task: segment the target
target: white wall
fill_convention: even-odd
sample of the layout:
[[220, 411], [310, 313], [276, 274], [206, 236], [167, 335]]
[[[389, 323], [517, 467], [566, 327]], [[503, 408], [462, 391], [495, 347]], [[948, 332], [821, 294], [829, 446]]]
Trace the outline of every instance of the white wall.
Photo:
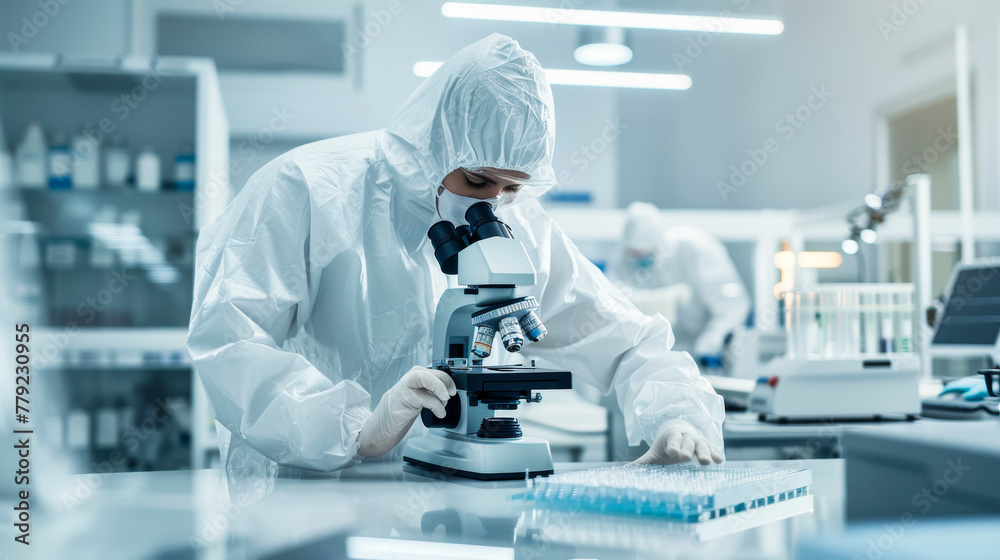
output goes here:
[[130, 0], [101, 0], [97, 2], [86, 2], [61, 0], [37, 1], [12, 1], [0, 2], [0, 31], [3, 35], [0, 49], [9, 52], [56, 52], [95, 55], [116, 55], [126, 52], [128, 45], [126, 31], [129, 25]]
[[[703, 10], [726, 8], [752, 15], [780, 16], [785, 23], [785, 33], [775, 37], [719, 35], [684, 70], [692, 76], [693, 88], [669, 97], [641, 91], [623, 91], [620, 95], [620, 114], [630, 130], [621, 143], [620, 195], [622, 204], [641, 198], [668, 208], [703, 208], [732, 209], [813, 207], [861, 197], [875, 187], [875, 117], [880, 108], [919, 91], [954, 80], [953, 30], [958, 21], [969, 23], [974, 81], [975, 166], [979, 208], [998, 208], [998, 152], [997, 29], [1000, 3], [990, 0], [775, 0], [767, 3], [751, 0], [702, 2]], [[637, 68], [675, 69], [672, 54], [685, 51], [687, 41], [698, 34], [635, 32]], [[761, 148], [765, 139], [774, 137], [780, 149], [737, 191], [721, 197], [717, 182], [729, 180], [730, 165], [741, 165], [749, 149]], [[812, 87], [825, 85], [833, 94], [790, 139], [775, 129], [780, 119], [807, 101]], [[918, 8], [897, 31], [884, 38], [878, 20], [892, 23], [893, 6]], [[632, 0], [630, 7], [662, 8], [664, 3], [651, 0]]]

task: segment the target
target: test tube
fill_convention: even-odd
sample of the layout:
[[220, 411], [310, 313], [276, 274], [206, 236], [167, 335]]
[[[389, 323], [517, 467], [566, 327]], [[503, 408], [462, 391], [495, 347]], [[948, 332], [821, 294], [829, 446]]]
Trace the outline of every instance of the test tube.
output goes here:
[[822, 356], [821, 341], [822, 318], [818, 301], [818, 294], [814, 291], [809, 291], [804, 294], [802, 305], [802, 318], [805, 324], [804, 328], [806, 341], [806, 357], [810, 359], [820, 358]]
[[851, 356], [856, 356], [862, 353], [860, 313], [860, 299], [858, 291], [854, 289], [843, 291], [845, 312], [844, 339], [845, 342], [844, 353]]
[[895, 320], [894, 315], [894, 306], [891, 292], [881, 291], [877, 295], [878, 301], [880, 330], [879, 341], [880, 344], [879, 349], [880, 353], [890, 353], [895, 352], [894, 324]]
[[794, 359], [804, 354], [800, 346], [802, 338], [800, 328], [799, 314], [800, 312], [799, 300], [802, 298], [800, 292], [789, 292], [783, 294], [785, 309], [785, 321], [787, 348], [786, 353], [789, 359]]
[[862, 336], [862, 350], [863, 354], [870, 355], [877, 354], [879, 350], [878, 308], [875, 293], [872, 289], [868, 288], [861, 291], [861, 310], [863, 317], [861, 323], [863, 331]]
[[914, 331], [913, 320], [913, 290], [905, 288], [894, 294], [895, 302], [895, 311], [894, 315], [896, 320], [895, 330], [896, 336], [895, 351], [902, 353], [909, 353], [914, 352], [912, 336]]

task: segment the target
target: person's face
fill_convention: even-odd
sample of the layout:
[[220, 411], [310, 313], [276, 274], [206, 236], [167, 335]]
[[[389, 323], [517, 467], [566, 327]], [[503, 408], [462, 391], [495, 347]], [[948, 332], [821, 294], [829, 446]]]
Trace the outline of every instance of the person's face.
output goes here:
[[512, 170], [498, 170], [490, 168], [483, 168], [475, 172], [460, 167], [447, 175], [438, 189], [439, 196], [443, 188], [447, 188], [452, 193], [461, 196], [480, 199], [492, 199], [506, 193], [516, 194], [520, 187], [522, 182], [530, 178], [527, 174]]
[[625, 250], [628, 257], [634, 260], [640, 260], [649, 259], [654, 256], [653, 251], [645, 249], [629, 248]]

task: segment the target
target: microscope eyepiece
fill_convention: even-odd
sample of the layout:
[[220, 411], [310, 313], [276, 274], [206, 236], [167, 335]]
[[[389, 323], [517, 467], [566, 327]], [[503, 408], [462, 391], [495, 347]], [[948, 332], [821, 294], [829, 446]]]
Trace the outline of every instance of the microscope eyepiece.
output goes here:
[[458, 253], [473, 243], [492, 237], [501, 237], [512, 238], [509, 228], [495, 216], [491, 204], [485, 201], [474, 204], [468, 208], [465, 217], [469, 224], [456, 227], [449, 221], [440, 221], [434, 224], [428, 231], [427, 235], [433, 245], [435, 257], [444, 273], [453, 275], [458, 273]]
[[428, 231], [427, 235], [432, 243], [436, 260], [445, 274], [458, 274], [458, 253], [467, 247], [466, 241], [450, 221], [441, 221], [434, 224]]
[[471, 236], [470, 241], [474, 242], [493, 237], [512, 237], [506, 225], [497, 218], [493, 211], [492, 205], [485, 201], [471, 205], [465, 215], [466, 221], [470, 224]]

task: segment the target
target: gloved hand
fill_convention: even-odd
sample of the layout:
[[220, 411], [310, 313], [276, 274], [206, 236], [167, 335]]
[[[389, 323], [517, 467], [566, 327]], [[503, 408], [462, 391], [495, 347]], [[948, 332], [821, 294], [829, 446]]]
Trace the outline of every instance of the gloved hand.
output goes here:
[[708, 442], [690, 423], [680, 419], [667, 422], [661, 427], [655, 440], [648, 451], [634, 462], [634, 464], [661, 464], [665, 465], [688, 462], [694, 457], [703, 465], [707, 465], [714, 461], [721, 464], [725, 459], [719, 452], [712, 448]]
[[989, 396], [986, 385], [984, 376], [976, 375], [977, 376], [964, 377], [948, 383], [944, 388], [939, 395], [940, 396], [950, 393], [959, 393], [967, 401], [979, 401]]
[[429, 408], [437, 418], [445, 417], [445, 406], [451, 396], [455, 395], [457, 390], [452, 377], [443, 371], [414, 365], [390, 390], [385, 393], [376, 407], [363, 426], [359, 438], [359, 454], [366, 457], [376, 457], [386, 453], [399, 443], [423, 408]]

